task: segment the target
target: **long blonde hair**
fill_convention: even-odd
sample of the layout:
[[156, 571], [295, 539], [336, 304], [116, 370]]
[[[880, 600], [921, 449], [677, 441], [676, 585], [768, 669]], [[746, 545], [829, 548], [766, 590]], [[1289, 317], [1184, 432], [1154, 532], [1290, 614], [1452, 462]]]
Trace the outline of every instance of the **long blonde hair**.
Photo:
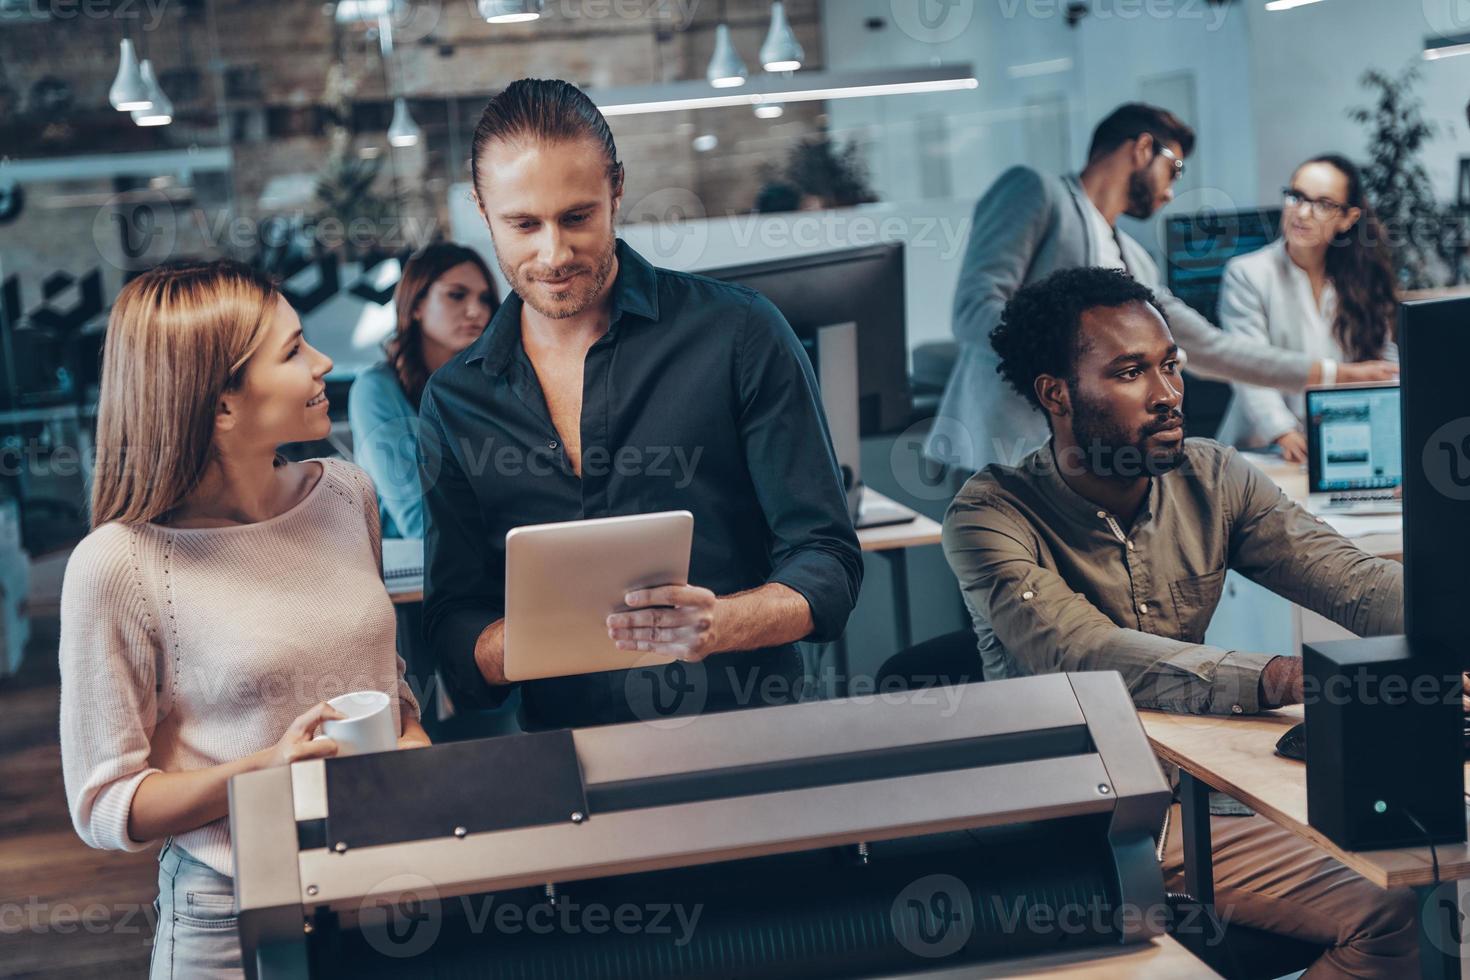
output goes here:
[[246, 364], [262, 343], [280, 295], [272, 280], [240, 262], [174, 262], [146, 272], [123, 287], [111, 311], [103, 355], [91, 513], [93, 528], [114, 520], [130, 525], [153, 521], [175, 509], [197, 487], [211, 459], [216, 415], [221, 394], [240, 386]]

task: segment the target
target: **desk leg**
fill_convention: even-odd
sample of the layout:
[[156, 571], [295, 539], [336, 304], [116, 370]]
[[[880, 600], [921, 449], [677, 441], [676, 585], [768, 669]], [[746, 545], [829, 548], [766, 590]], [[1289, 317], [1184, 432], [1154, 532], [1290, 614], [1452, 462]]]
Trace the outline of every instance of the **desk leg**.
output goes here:
[[908, 650], [913, 644], [907, 562], [907, 549], [899, 548], [880, 552], [888, 562], [891, 570], [894, 612], [899, 651]]
[[[833, 697], [842, 698], [847, 696], [849, 692], [849, 670], [850, 660], [848, 643], [845, 631], [833, 643]], [[818, 679], [824, 690], [826, 686], [819, 666], [818, 673]]]
[[1192, 897], [1213, 914], [1215, 900], [1210, 813], [1209, 802], [1210, 786], [1181, 769], [1180, 781], [1185, 884]]
[[1450, 881], [1437, 885], [1418, 886], [1414, 889], [1420, 908], [1419, 941], [1421, 966], [1420, 976], [1429, 980], [1457, 980], [1461, 975], [1460, 956], [1460, 913], [1458, 901], [1458, 882]]

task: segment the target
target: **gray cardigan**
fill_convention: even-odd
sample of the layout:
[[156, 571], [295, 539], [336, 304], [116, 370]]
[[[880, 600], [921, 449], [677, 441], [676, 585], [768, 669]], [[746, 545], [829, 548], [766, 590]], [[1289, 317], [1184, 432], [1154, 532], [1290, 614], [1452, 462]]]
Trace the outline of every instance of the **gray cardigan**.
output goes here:
[[[1006, 383], [996, 371], [999, 360], [989, 342], [989, 334], [999, 322], [1005, 305], [1017, 289], [1060, 269], [1096, 264], [1099, 245], [1091, 239], [1081, 200], [1083, 190], [1076, 177], [1048, 177], [1019, 165], [1004, 173], [977, 204], [954, 304], [952, 328], [960, 350], [924, 451], [929, 457], [971, 473], [993, 462], [1015, 465], [1045, 442], [1049, 433], [1045, 418]], [[1138, 241], [1116, 230], [1120, 253], [1131, 275], [1154, 291], [1192, 372], [1204, 376], [1293, 391], [1304, 388], [1313, 362], [1308, 356], [1221, 331], [1173, 295], [1162, 284], [1157, 266]]]

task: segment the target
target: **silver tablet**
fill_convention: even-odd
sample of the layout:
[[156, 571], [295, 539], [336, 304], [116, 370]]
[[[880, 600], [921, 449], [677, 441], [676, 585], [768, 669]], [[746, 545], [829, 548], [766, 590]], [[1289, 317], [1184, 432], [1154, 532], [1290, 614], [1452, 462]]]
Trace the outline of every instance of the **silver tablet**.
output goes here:
[[508, 680], [517, 681], [623, 669], [655, 662], [645, 653], [618, 650], [607, 631], [606, 616], [627, 609], [623, 600], [630, 590], [668, 585], [687, 585], [693, 530], [693, 514], [680, 511], [512, 528], [506, 539], [505, 673]]

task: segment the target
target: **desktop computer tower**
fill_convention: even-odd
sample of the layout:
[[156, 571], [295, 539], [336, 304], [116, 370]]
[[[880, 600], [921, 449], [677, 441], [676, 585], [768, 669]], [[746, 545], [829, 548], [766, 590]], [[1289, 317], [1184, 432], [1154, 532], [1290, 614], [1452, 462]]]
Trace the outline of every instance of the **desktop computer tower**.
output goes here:
[[1346, 851], [1460, 842], [1467, 838], [1463, 789], [1461, 685], [1459, 671], [1435, 669], [1444, 654], [1399, 636], [1309, 644], [1303, 649], [1307, 723], [1306, 760], [1309, 823]]

